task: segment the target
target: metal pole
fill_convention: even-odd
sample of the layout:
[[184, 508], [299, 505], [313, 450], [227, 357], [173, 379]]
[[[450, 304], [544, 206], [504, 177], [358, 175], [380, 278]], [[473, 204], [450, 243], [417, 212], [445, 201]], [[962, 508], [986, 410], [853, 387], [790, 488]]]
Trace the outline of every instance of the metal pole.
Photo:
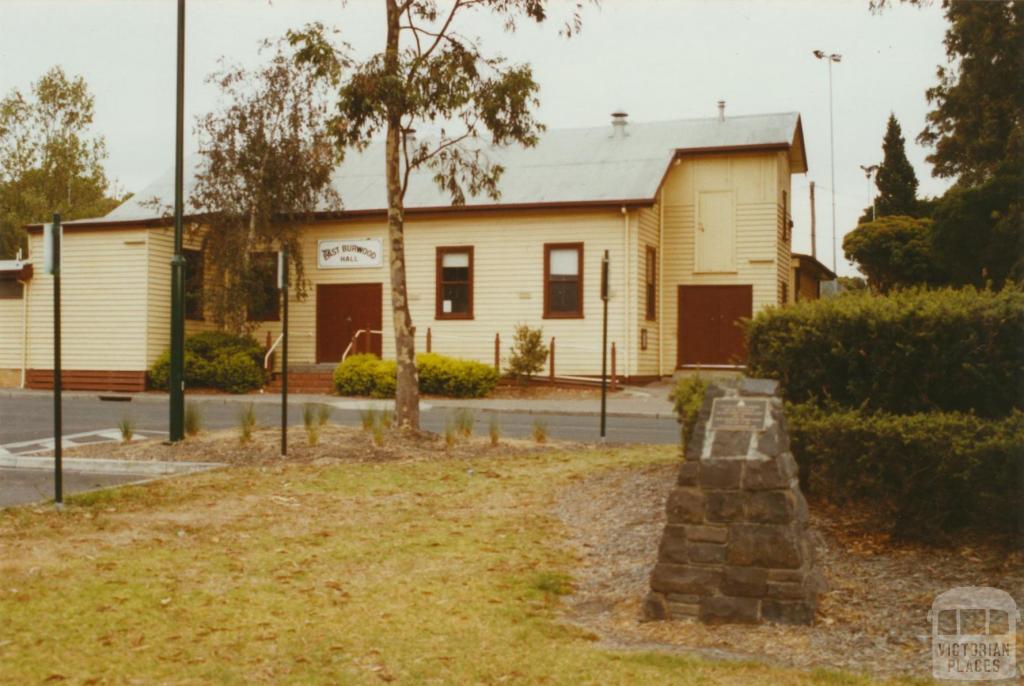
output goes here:
[[606, 439], [606, 417], [607, 395], [607, 348], [608, 328], [609, 264], [609, 251], [605, 250], [602, 262], [602, 270], [601, 293], [603, 304], [602, 343], [602, 371], [601, 394], [600, 437], [603, 443]]
[[816, 260], [816, 216], [815, 193], [815, 182], [810, 180], [809, 188], [810, 200], [811, 252], [812, 257]]
[[169, 393], [170, 412], [169, 441], [174, 442], [184, 439], [184, 298], [185, 262], [182, 250], [183, 238], [183, 138], [184, 102], [185, 0], [178, 0], [177, 29], [177, 57], [175, 167], [174, 191], [175, 195], [174, 222], [174, 254], [171, 261], [171, 351]]
[[837, 265], [836, 230], [836, 195], [835, 172], [834, 145], [833, 97], [832, 78], [832, 64], [833, 60], [831, 56], [828, 59], [829, 90], [830, 134], [831, 193], [832, 205], [832, 232], [833, 272], [836, 273]]
[[286, 247], [282, 248], [281, 268], [282, 315], [283, 328], [282, 349], [282, 360], [281, 371], [282, 375], [281, 392], [281, 404], [282, 408], [281, 419], [281, 455], [287, 455], [288, 398], [288, 271], [288, 252]]
[[62, 380], [61, 357], [61, 291], [60, 287], [61, 255], [61, 219], [59, 213], [53, 213], [53, 224], [51, 233], [52, 241], [53, 276], [53, 309], [54, 323], [53, 328], [54, 340], [53, 344], [54, 358], [53, 379], [54, 397], [54, 453], [55, 457], [54, 470], [55, 504], [59, 509], [63, 504], [62, 461]]

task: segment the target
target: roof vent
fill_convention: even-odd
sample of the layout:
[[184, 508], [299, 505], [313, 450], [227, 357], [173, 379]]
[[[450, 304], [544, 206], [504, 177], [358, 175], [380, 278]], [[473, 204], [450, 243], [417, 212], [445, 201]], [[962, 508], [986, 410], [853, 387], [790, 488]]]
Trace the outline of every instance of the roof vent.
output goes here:
[[619, 138], [623, 138], [626, 136], [627, 114], [623, 108], [619, 108], [611, 114], [613, 130], [613, 137]]
[[725, 107], [726, 103], [724, 100], [720, 100], [717, 102], [718, 112], [718, 121], [725, 121]]

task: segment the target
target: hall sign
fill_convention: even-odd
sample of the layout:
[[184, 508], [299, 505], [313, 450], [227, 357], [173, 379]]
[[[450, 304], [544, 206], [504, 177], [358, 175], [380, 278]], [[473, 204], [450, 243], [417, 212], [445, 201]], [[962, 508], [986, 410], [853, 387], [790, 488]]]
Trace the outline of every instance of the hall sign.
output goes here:
[[367, 238], [365, 239], [331, 239], [318, 241], [317, 257], [318, 267], [322, 269], [337, 268], [369, 268], [382, 266], [382, 239]]

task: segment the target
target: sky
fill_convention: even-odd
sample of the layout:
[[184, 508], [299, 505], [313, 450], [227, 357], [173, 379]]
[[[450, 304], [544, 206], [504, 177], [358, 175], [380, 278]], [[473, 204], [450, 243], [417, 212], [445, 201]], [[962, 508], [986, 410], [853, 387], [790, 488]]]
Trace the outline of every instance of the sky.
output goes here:
[[[843, 56], [832, 68], [837, 252], [839, 274], [857, 273], [842, 256], [842, 238], [870, 202], [870, 187], [860, 166], [881, 162], [881, 143], [890, 111], [900, 120], [922, 196], [941, 194], [950, 182], [932, 177], [926, 149], [914, 142], [930, 109], [924, 94], [936, 81], [936, 67], [947, 63], [942, 42], [946, 26], [938, 3], [921, 8], [899, 5], [879, 14], [870, 13], [867, 0], [610, 0], [583, 6], [583, 32], [569, 40], [557, 35], [560, 22], [572, 4], [551, 3], [555, 21], [507, 33], [484, 13], [469, 14], [458, 30], [481, 39], [488, 52], [531, 65], [540, 88], [539, 119], [551, 129], [608, 124], [612, 110], [623, 107], [633, 122], [716, 116], [716, 101], [726, 100], [726, 115], [795, 111], [801, 113], [809, 161], [809, 173], [793, 176], [794, 252], [810, 253], [809, 181], [816, 184], [819, 260], [832, 267], [832, 237], [828, 65], [811, 54], [817, 49]], [[175, 91], [176, 0], [0, 0], [0, 93], [27, 88], [54, 64], [85, 79], [95, 97], [94, 132], [107, 138], [107, 174], [121, 190], [138, 191], [173, 165]], [[189, 0], [186, 21], [186, 153], [196, 148], [190, 125], [195, 116], [218, 108], [217, 90], [204, 79], [218, 68], [219, 59], [252, 67], [261, 64], [260, 43], [313, 20], [337, 27], [358, 56], [379, 51], [384, 41], [382, 0]]]

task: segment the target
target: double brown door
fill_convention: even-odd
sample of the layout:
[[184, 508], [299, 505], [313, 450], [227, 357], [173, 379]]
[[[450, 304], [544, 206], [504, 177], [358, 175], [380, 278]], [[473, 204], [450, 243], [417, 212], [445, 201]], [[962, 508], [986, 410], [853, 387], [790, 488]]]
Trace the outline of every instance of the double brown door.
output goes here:
[[743, 365], [746, 360], [744, 333], [739, 320], [752, 317], [752, 286], [748, 285], [726, 286], [678, 286], [678, 325], [677, 366], [718, 365]]
[[[340, 361], [348, 345], [355, 341], [350, 354], [357, 352], [370, 352], [382, 356], [382, 336], [379, 332], [382, 328], [382, 283], [364, 284], [321, 284], [316, 286], [316, 359], [318, 363], [331, 363]], [[357, 337], [359, 331], [365, 332]]]

